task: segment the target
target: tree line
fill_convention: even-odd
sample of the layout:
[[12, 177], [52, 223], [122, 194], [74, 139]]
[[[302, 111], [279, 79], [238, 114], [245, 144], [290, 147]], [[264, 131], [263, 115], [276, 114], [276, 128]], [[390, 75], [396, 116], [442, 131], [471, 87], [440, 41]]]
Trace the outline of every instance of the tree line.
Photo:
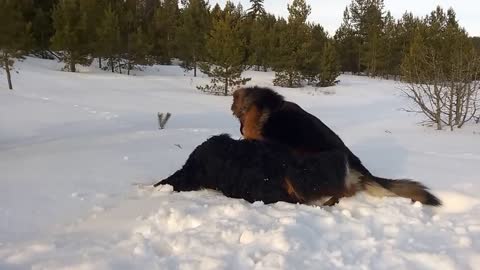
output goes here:
[[222, 7], [217, 4], [212, 7], [204, 0], [82, 0], [0, 0], [0, 47], [2, 51], [2, 67], [10, 72], [14, 60], [26, 54], [32, 54], [46, 58], [56, 57], [65, 63], [64, 71], [76, 72], [76, 65], [90, 65], [95, 58], [100, 68], [114, 72], [127, 73], [138, 66], [156, 64], [170, 64], [173, 58], [179, 59], [185, 69], [193, 70], [196, 77], [198, 68], [213, 78], [211, 84], [200, 88], [208, 92], [228, 94], [233, 87], [246, 82], [249, 78], [241, 78], [241, 73], [248, 68], [277, 71], [276, 84], [291, 87], [299, 87], [303, 81], [320, 86], [332, 85], [340, 70], [334, 41], [319, 24], [306, 23], [311, 8], [302, 0], [295, 0], [289, 7], [290, 16], [285, 20], [265, 11], [262, 0], [251, 0], [252, 8], [244, 9], [242, 5], [228, 2]]
[[[438, 8], [425, 17], [416, 17], [408, 12], [396, 20], [385, 8], [383, 0], [353, 0], [345, 9], [341, 26], [333, 35], [329, 35], [321, 25], [307, 21], [312, 8], [303, 0], [294, 0], [288, 7], [289, 14], [287, 18], [278, 17], [266, 11], [262, 0], [251, 0], [251, 6], [247, 10], [240, 4], [228, 2], [222, 7], [217, 4], [212, 6], [205, 0], [13, 0], [0, 0], [0, 32], [1, 66], [5, 69], [11, 86], [9, 73], [16, 58], [29, 54], [47, 58], [54, 57], [66, 63], [64, 70], [75, 72], [77, 65], [90, 65], [95, 58], [100, 68], [114, 72], [129, 74], [131, 70], [146, 65], [171, 63], [172, 59], [179, 59], [185, 69], [192, 70], [196, 77], [198, 69], [212, 78], [211, 84], [197, 87], [204, 91], [228, 95], [234, 87], [246, 83], [250, 78], [242, 78], [242, 72], [250, 68], [261, 71], [275, 70], [274, 85], [286, 87], [298, 87], [308, 84], [316, 86], [332, 86], [341, 72], [347, 72], [375, 77], [395, 78], [410, 81], [414, 80], [408, 68], [414, 53], [424, 53], [414, 49], [421, 45], [437, 52], [438, 57], [444, 59], [455, 59], [448, 54], [470, 52], [473, 60], [480, 52], [480, 39], [469, 37], [466, 31], [458, 24], [454, 11]], [[447, 39], [459, 41], [447, 49]]]

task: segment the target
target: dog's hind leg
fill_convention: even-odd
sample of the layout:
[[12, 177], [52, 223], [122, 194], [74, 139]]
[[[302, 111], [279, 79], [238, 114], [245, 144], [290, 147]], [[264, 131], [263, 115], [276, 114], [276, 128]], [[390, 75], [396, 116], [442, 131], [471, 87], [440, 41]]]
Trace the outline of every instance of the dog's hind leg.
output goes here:
[[167, 178], [160, 181], [153, 186], [156, 187], [157, 187], [161, 185], [168, 185], [166, 184], [173, 186], [176, 191], [177, 189], [177, 188], [184, 185], [185, 180], [183, 176], [184, 173], [183, 168], [177, 171], [172, 175]]
[[330, 199], [323, 203], [323, 206], [333, 206], [337, 204], [338, 203], [339, 203], [340, 198], [336, 196], [331, 197]]

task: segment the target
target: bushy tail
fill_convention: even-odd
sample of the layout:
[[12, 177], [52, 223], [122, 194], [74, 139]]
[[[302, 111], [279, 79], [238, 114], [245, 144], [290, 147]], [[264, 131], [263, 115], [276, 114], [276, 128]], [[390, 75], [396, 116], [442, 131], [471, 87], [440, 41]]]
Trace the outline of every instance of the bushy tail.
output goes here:
[[442, 204], [440, 200], [435, 196], [429, 192], [427, 187], [420, 183], [415, 181], [404, 179], [395, 180], [382, 178], [373, 176], [362, 176], [362, 182], [363, 186], [366, 192], [373, 196], [381, 197], [390, 196], [397, 196], [411, 199], [413, 201], [418, 201], [425, 205], [438, 206]]

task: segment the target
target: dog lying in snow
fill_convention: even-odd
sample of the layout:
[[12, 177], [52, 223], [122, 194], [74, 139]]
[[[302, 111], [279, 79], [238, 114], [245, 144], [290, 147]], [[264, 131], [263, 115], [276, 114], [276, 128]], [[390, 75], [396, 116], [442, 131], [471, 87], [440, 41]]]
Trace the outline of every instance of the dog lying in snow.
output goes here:
[[[328, 198], [324, 205], [333, 205], [338, 202], [339, 198], [352, 196], [361, 191], [376, 190], [370, 194], [385, 196], [397, 196], [404, 197], [430, 205], [440, 205], [440, 200], [430, 193], [425, 186], [417, 182], [409, 180], [385, 180], [386, 184], [381, 186], [368, 177], [349, 177], [350, 173], [347, 158], [343, 151], [328, 151], [311, 154], [296, 154], [283, 145], [256, 140], [234, 140], [228, 135], [224, 134], [212, 137], [197, 147], [190, 155], [183, 167], [172, 175], [153, 186], [172, 185], [175, 191], [191, 191], [203, 189], [210, 189], [222, 192], [225, 196], [244, 199], [249, 202], [262, 201], [267, 204], [282, 201], [292, 203], [311, 203]], [[410, 192], [396, 192], [399, 191], [407, 190]], [[414, 194], [407, 197], [403, 194]], [[384, 188], [383, 192], [377, 191]]]

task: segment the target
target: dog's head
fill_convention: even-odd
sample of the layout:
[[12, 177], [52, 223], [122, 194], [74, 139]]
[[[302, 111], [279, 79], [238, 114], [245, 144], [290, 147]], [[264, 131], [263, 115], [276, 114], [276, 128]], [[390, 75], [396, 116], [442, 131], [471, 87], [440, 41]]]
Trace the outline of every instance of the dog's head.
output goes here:
[[231, 109], [234, 115], [241, 121], [246, 112], [249, 110], [252, 105], [257, 106], [259, 110], [267, 109], [271, 111], [279, 108], [283, 103], [284, 97], [272, 90], [268, 88], [256, 87], [249, 87], [247, 88], [241, 88], [237, 90], [233, 93], [233, 101]]
[[231, 110], [234, 116], [238, 118], [241, 121], [242, 118], [248, 109], [249, 106], [247, 97], [250, 88], [241, 88], [236, 90], [233, 94], [233, 101], [231, 106]]

